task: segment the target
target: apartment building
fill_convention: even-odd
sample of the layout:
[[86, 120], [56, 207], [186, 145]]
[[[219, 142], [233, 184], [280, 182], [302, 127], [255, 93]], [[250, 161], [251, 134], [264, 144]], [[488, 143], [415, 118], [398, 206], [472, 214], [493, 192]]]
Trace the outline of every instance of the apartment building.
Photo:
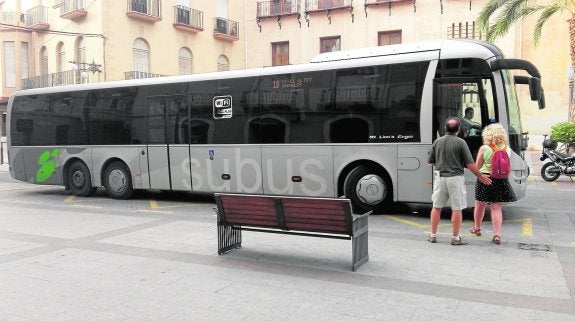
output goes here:
[[[478, 28], [476, 19], [487, 0], [448, 0], [426, 1], [400, 0], [273, 0], [249, 2], [248, 9], [249, 21], [246, 25], [250, 47], [259, 50], [248, 50], [246, 59], [249, 67], [304, 63], [310, 61], [312, 57], [322, 52], [399, 43], [407, 43], [434, 39], [463, 38], [486, 39]], [[517, 25], [503, 38], [496, 41], [496, 45], [501, 48], [508, 58], [518, 58], [530, 60], [540, 69], [548, 107], [544, 110], [538, 110], [537, 104], [531, 101], [526, 87], [520, 90], [520, 102], [523, 107], [522, 116], [525, 129], [536, 135], [548, 132], [551, 125], [568, 119], [571, 83], [568, 78], [570, 62], [567, 19], [568, 15], [555, 17], [544, 28], [541, 43], [535, 47], [532, 39], [535, 17], [528, 19]]]
[[70, 84], [199, 73], [245, 68], [245, 41], [240, 21], [244, 21], [245, 12], [243, 3], [225, 0], [206, 1], [176, 0], [0, 0], [1, 20], [0, 30], [2, 49], [0, 55], [1, 85], [0, 108], [5, 113], [8, 96], [16, 90]]
[[[63, 85], [67, 84], [210, 72], [222, 70], [305, 63], [321, 52], [437, 39], [458, 38], [484, 39], [475, 20], [487, 0], [272, 0], [268, 1], [240, 0], [0, 0], [1, 21], [0, 28], [2, 47], [0, 51], [1, 90], [0, 107], [5, 109], [8, 96], [17, 89]], [[551, 124], [568, 119], [570, 96], [568, 74], [569, 68], [567, 15], [554, 18], [544, 29], [541, 43], [537, 47], [531, 42], [535, 18], [525, 20], [495, 44], [508, 56], [530, 60], [541, 70], [548, 108], [540, 112], [525, 88], [520, 90], [524, 128], [535, 134], [547, 133]]]

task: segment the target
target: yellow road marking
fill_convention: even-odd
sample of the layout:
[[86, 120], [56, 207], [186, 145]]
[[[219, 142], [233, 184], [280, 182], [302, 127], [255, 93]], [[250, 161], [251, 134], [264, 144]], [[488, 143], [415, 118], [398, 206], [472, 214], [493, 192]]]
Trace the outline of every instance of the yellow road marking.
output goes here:
[[522, 234], [525, 236], [533, 236], [533, 233], [532, 220], [528, 218], [527, 219], [523, 219], [522, 228]]
[[154, 200], [150, 200], [150, 208], [153, 209], [159, 209], [174, 208], [187, 207], [191, 207], [200, 206], [197, 204], [179, 205], [178, 205], [158, 206], [158, 202]]
[[68, 196], [65, 200], [64, 202], [67, 203], [73, 203], [75, 199], [75, 196], [71, 195], [72, 196]]
[[99, 206], [94, 206], [82, 205], [70, 205], [71, 207], [75, 207], [90, 208], [103, 208]]
[[426, 225], [417, 223], [404, 219], [395, 216], [389, 215], [383, 215], [386, 217], [394, 221], [408, 225], [413, 227], [420, 228], [427, 228], [430, 226], [426, 224], [424, 224]]
[[170, 211], [152, 210], [138, 210], [138, 212], [145, 212], [160, 213], [174, 213]]

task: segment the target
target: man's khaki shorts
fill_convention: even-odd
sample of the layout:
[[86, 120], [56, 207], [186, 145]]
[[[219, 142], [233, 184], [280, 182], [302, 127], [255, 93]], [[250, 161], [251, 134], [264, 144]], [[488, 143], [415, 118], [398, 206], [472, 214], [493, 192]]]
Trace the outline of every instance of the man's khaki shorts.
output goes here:
[[464, 176], [444, 177], [440, 177], [436, 175], [434, 182], [432, 197], [433, 207], [436, 208], [451, 207], [452, 210], [461, 210], [467, 207], [467, 197], [466, 193], [465, 180]]

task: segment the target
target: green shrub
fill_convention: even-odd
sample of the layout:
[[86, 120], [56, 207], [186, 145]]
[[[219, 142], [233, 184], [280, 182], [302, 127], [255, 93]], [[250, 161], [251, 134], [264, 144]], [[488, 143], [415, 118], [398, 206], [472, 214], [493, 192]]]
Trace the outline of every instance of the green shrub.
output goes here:
[[575, 144], [575, 123], [571, 122], [563, 122], [553, 125], [551, 128], [550, 138], [558, 142], [570, 144]]

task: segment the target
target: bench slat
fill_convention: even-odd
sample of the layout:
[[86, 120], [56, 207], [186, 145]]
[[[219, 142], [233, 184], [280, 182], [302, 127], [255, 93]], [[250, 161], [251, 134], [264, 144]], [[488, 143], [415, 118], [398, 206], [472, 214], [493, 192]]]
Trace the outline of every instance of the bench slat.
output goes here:
[[316, 224], [296, 223], [286, 224], [289, 230], [294, 230], [315, 232], [334, 233], [338, 233], [349, 234], [345, 226], [330, 226], [321, 224], [321, 225]]

